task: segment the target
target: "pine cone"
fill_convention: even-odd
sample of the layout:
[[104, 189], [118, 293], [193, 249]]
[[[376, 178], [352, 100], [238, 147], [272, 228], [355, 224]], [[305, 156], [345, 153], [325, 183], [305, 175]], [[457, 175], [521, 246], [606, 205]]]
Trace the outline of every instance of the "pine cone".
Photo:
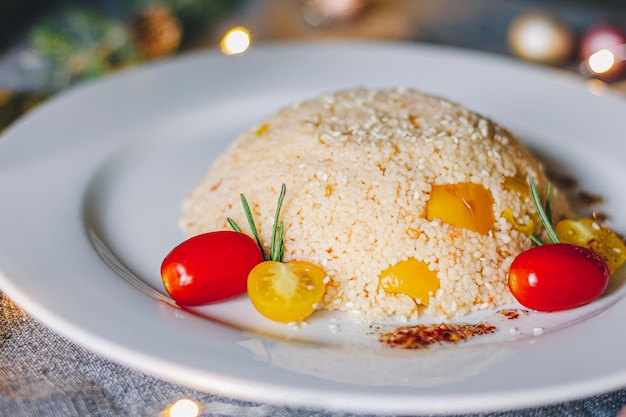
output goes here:
[[182, 37], [182, 29], [179, 21], [174, 14], [168, 7], [162, 5], [154, 4], [143, 8], [132, 21], [131, 26], [131, 31], [137, 47], [142, 54], [147, 59], [153, 59], [167, 56], [175, 52], [180, 45]]

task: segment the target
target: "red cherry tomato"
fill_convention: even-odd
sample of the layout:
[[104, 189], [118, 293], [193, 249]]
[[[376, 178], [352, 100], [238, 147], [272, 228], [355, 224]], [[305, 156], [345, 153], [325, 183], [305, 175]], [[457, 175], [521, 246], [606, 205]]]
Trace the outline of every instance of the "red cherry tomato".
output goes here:
[[575, 245], [563, 243], [556, 243], [534, 247], [520, 254], [512, 263], [509, 274], [509, 287], [512, 293], [521, 304], [529, 308], [541, 311], [557, 311], [573, 308], [588, 303], [601, 295], [607, 287], [610, 274], [606, 263], [600, 256], [590, 249]]
[[255, 266], [264, 260], [259, 247], [255, 241], [245, 234], [233, 231], [218, 231], [198, 235], [183, 242], [172, 250], [164, 259], [161, 266], [161, 275], [165, 289], [176, 302], [181, 305], [194, 306], [223, 301], [240, 295], [246, 292], [248, 274]]

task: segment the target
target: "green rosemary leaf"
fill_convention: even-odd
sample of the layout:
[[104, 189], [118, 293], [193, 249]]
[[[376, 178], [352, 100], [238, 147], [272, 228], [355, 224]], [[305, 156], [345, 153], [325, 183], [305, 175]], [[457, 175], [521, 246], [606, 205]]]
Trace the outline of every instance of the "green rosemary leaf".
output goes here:
[[[550, 238], [553, 243], [559, 243], [560, 241], [558, 237], [555, 232], [551, 222], [551, 215], [547, 214], [542, 206], [540, 198], [536, 187], [533, 180], [529, 176], [529, 181], [532, 199], [535, 206], [538, 214]], [[548, 188], [551, 189], [551, 187]]]
[[284, 250], [284, 242], [283, 235], [284, 227], [284, 223], [285, 222], [281, 221], [277, 229], [277, 239], [275, 247], [275, 252], [273, 256], [273, 260], [280, 262], [284, 261], [283, 260]]
[[281, 189], [280, 195], [279, 196], [276, 210], [274, 220], [272, 238], [270, 252], [270, 259], [277, 261], [282, 261], [281, 250], [281, 246], [284, 246], [282, 230], [282, 221], [279, 225], [279, 221], [280, 211], [282, 206], [286, 191], [286, 186], [283, 182]]
[[533, 235], [531, 235], [529, 236], [533, 243], [535, 243], [535, 245], [540, 246], [544, 245], [544, 242], [540, 240], [540, 239]]
[[227, 216], [227, 221], [228, 223], [234, 231], [238, 232], [243, 233], [242, 229], [241, 228], [232, 218], [228, 217]]
[[277, 261], [277, 252], [278, 250], [277, 245], [277, 241], [276, 241], [278, 233], [278, 228], [274, 224], [273, 229], [272, 236], [272, 240], [270, 243], [270, 253], [269, 257], [271, 261]]
[[551, 212], [551, 201], [552, 189], [552, 185], [551, 181], [548, 185], [547, 192], [545, 208], [545, 212], [547, 217], [547, 219], [551, 227], [553, 227], [553, 222]]
[[252, 213], [249, 206], [246, 198], [243, 193], [240, 195], [243, 207], [249, 226], [256, 241], [260, 249], [263, 256], [264, 260], [268, 260], [270, 259], [267, 254], [263, 246], [256, 227]]

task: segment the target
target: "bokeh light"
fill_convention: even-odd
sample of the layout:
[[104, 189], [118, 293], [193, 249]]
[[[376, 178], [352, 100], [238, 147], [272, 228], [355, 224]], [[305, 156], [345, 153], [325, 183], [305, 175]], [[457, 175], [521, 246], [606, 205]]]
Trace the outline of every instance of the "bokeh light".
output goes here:
[[250, 33], [246, 28], [242, 27], [236, 27], [232, 28], [226, 32], [221, 41], [220, 45], [222, 52], [228, 55], [236, 55], [245, 53], [248, 49], [250, 45]]
[[611, 70], [614, 66], [616, 62], [616, 58], [613, 52], [607, 49], [602, 49], [595, 52], [589, 56], [588, 61], [588, 65], [590, 70], [594, 73], [598, 74], [602, 74], [607, 72]]
[[185, 398], [178, 400], [169, 407], [166, 414], [167, 417], [197, 417], [200, 413], [200, 407], [197, 403], [192, 400]]

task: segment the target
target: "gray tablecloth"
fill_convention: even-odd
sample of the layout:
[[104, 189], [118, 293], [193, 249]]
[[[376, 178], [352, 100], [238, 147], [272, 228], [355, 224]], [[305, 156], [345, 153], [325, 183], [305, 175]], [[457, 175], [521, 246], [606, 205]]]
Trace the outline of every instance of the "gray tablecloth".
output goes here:
[[[201, 416], [248, 416], [345, 417], [358, 415], [324, 410], [296, 409], [269, 404], [252, 403], [205, 393], [170, 383], [107, 360], [63, 338], [23, 312], [4, 295], [0, 292], [0, 416], [100, 417], [115, 416], [166, 416], [164, 410], [181, 398], [189, 398], [201, 406]], [[575, 416], [614, 417], [626, 402], [626, 389], [618, 391], [590, 398], [541, 408], [484, 414], [473, 414], [473, 416]]]

